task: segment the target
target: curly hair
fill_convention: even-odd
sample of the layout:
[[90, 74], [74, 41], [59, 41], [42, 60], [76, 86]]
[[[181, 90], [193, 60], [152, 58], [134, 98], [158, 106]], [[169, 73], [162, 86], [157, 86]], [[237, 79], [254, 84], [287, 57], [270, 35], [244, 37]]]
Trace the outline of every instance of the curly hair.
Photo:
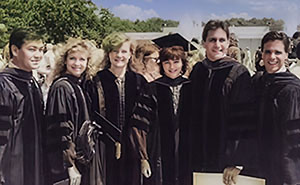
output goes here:
[[97, 71], [95, 63], [99, 61], [100, 61], [103, 56], [98, 54], [99, 50], [93, 42], [89, 40], [84, 40], [80, 38], [69, 38], [66, 43], [57, 48], [57, 52], [54, 53], [56, 54], [55, 61], [55, 68], [53, 74], [54, 78], [58, 77], [66, 72], [66, 61], [68, 54], [78, 51], [87, 51], [88, 53], [88, 60], [87, 67], [85, 73], [87, 79], [91, 79], [93, 75]]

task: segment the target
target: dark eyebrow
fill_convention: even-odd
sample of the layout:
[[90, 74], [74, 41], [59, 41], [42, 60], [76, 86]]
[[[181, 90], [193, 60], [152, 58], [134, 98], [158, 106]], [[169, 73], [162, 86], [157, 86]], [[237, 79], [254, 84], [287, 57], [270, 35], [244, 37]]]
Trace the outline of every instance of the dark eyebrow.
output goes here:
[[208, 38], [208, 41], [216, 41], [218, 39], [214, 37], [210, 37], [212, 38]]

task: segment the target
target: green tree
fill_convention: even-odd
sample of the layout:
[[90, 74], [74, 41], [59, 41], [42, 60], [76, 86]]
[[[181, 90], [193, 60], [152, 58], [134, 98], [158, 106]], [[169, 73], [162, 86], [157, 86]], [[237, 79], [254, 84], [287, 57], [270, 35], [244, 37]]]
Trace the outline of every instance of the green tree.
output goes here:
[[91, 1], [85, 0], [9, 0], [7, 1], [0, 1], [0, 23], [4, 24], [8, 29], [8, 33], [13, 29], [19, 27], [32, 27], [45, 36], [47, 42], [51, 42], [56, 43], [64, 41], [69, 37], [80, 37], [94, 40], [100, 44], [106, 33], [106, 28], [110, 23], [112, 16], [107, 9], [103, 9], [99, 10]]
[[7, 1], [0, 1], [0, 24], [2, 24], [4, 25], [6, 29], [4, 30], [2, 30], [0, 42], [0, 47], [2, 48], [8, 43], [9, 35], [9, 34], [13, 28], [19, 27], [23, 27], [26, 25], [26, 21], [22, 18], [23, 7], [20, 1], [15, 1], [9, 0]]
[[147, 26], [147, 30], [145, 31], [156, 32], [160, 32], [162, 31], [162, 27], [166, 26], [169, 27], [176, 27], [180, 24], [179, 23], [178, 21], [168, 20], [164, 20], [160, 18], [150, 18], [145, 21], [145, 23]]
[[112, 20], [110, 27], [108, 28], [108, 32], [110, 33], [115, 31], [130, 32], [134, 32], [136, 31], [135, 26], [133, 22], [127, 19], [122, 19], [118, 17], [113, 17]]
[[7, 33], [7, 29], [5, 25], [4, 24], [0, 24], [0, 49], [4, 47], [6, 45], [9, 35]]
[[125, 19], [125, 20], [118, 17], [113, 17], [112, 23], [111, 26], [110, 31], [115, 31], [134, 32], [161, 32], [163, 26], [173, 27], [177, 27], [179, 24], [179, 22], [178, 21], [168, 20], [164, 20], [160, 18], [150, 18], [144, 21], [143, 19], [142, 21], [138, 19], [135, 21], [131, 21], [127, 19]]
[[270, 27], [270, 30], [278, 31], [282, 31], [284, 27], [284, 21], [280, 19], [279, 20], [275, 20], [272, 18], [264, 18], [260, 19], [254, 18], [247, 20], [243, 18], [232, 18], [225, 21], [232, 26], [268, 26]]

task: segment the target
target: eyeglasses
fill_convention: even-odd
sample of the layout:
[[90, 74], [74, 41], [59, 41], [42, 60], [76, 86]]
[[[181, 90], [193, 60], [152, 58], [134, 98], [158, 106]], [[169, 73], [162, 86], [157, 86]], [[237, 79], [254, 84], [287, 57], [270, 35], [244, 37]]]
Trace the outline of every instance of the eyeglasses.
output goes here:
[[148, 56], [144, 57], [144, 60], [151, 60], [156, 63], [159, 63], [160, 62], [159, 58], [151, 57], [146, 57]]

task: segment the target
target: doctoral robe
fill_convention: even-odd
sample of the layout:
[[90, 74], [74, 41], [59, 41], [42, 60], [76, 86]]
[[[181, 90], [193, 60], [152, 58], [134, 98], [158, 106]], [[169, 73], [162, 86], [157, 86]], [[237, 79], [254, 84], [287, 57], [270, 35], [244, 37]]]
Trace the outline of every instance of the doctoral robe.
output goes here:
[[[130, 184], [132, 185], [141, 184], [141, 159], [149, 159], [146, 155], [145, 149], [137, 148], [135, 143], [144, 142], [146, 135], [146, 130], [138, 129], [133, 129], [132, 125], [130, 121], [136, 101], [140, 94], [141, 90], [146, 83], [146, 81], [142, 76], [131, 71], [127, 71], [124, 79], [117, 81], [117, 78], [108, 68], [98, 72], [94, 79], [95, 87], [89, 90], [89, 93], [93, 103], [92, 110], [100, 113], [116, 127], [121, 130], [120, 136], [111, 135], [107, 130], [103, 130], [103, 137], [100, 137], [101, 153], [103, 160], [103, 165], [105, 170], [104, 174], [106, 179], [104, 184], [109, 185], [126, 185]], [[117, 142], [121, 143], [121, 158], [116, 160], [116, 150], [115, 143]], [[137, 138], [135, 132], [139, 132], [138, 135], [143, 137]], [[120, 82], [120, 87], [116, 84]]]
[[[236, 154], [241, 145], [241, 141], [245, 135], [243, 130], [252, 131], [249, 137], [253, 139], [254, 135], [252, 135], [255, 129], [255, 125], [247, 116], [248, 112], [246, 111], [252, 95], [250, 75], [246, 67], [239, 63], [228, 57], [225, 57], [221, 59], [213, 62], [207, 59], [195, 65], [190, 75], [191, 85], [191, 111], [190, 118], [191, 140], [190, 144], [191, 156], [191, 170], [195, 172], [223, 172], [225, 167], [237, 165], [246, 165], [239, 159], [248, 155], [243, 154]], [[250, 144], [248, 147], [248, 153], [255, 151]], [[245, 160], [243, 161], [253, 162], [255, 159], [253, 161]]]
[[48, 158], [52, 176], [52, 181], [54, 182], [69, 178], [68, 175], [67, 168], [72, 167], [74, 163], [82, 176], [81, 183], [83, 185], [96, 185], [97, 180], [99, 185], [101, 183], [100, 173], [96, 176], [90, 176], [90, 171], [93, 167], [86, 151], [90, 143], [86, 142], [86, 143], [79, 139], [80, 131], [84, 123], [90, 120], [89, 115], [88, 103], [85, 92], [82, 88], [83, 79], [69, 74], [64, 74], [54, 80], [54, 81], [50, 88], [47, 101], [46, 115], [47, 129], [47, 142]]
[[266, 179], [266, 184], [269, 185], [296, 184], [300, 184], [300, 113], [300, 80], [293, 74], [288, 71], [279, 73], [269, 74], [265, 72], [264, 74], [260, 73], [253, 77], [253, 84], [256, 89], [258, 124], [259, 163], [259, 168], [260, 176]]
[[184, 115], [182, 115], [182, 105], [184, 102], [184, 97], [187, 98], [182, 94], [187, 93], [189, 81], [181, 76], [175, 79], [171, 79], [165, 76], [162, 77], [153, 82], [154, 87], [156, 90], [155, 94], [157, 101], [156, 109], [157, 113], [157, 119], [159, 127], [160, 133], [160, 145], [162, 168], [162, 177], [163, 185], [176, 185], [183, 184], [182, 179], [182, 175], [184, 169], [183, 164], [188, 163], [187, 158], [183, 159], [182, 153], [183, 155], [189, 151], [183, 149], [187, 147], [184, 143], [185, 143], [184, 132], [187, 128], [187, 118], [179, 117]]
[[45, 176], [44, 169], [44, 163], [45, 161], [43, 148], [45, 139], [43, 136], [45, 135], [45, 130], [43, 112], [43, 103], [42, 94], [37, 82], [33, 77], [31, 72], [27, 72], [19, 69], [7, 68], [0, 74], [0, 130], [1, 134], [0, 139], [0, 180], [6, 185], [43, 185]]

